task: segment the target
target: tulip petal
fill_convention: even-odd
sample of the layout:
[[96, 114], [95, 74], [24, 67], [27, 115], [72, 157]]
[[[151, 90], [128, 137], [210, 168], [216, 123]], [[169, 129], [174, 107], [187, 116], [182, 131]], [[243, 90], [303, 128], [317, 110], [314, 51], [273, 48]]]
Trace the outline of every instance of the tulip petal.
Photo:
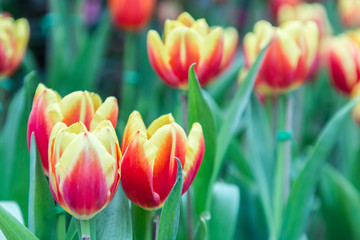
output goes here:
[[95, 129], [98, 124], [104, 120], [108, 120], [112, 123], [114, 128], [116, 127], [117, 122], [118, 110], [118, 106], [117, 99], [114, 97], [108, 97], [103, 104], [102, 104], [97, 107], [95, 106], [96, 111], [91, 121], [90, 128], [91, 130]]
[[197, 72], [200, 84], [203, 85], [213, 78], [218, 72], [221, 63], [223, 52], [223, 32], [221, 28], [217, 27], [212, 29], [209, 35], [205, 38], [203, 43], [201, 46], [201, 56], [198, 68], [197, 67]]
[[53, 91], [49, 89], [45, 89], [38, 96], [35, 101], [31, 112], [28, 120], [27, 137], [28, 146], [30, 149], [30, 145], [31, 135], [33, 131], [41, 159], [43, 168], [46, 175], [48, 175], [48, 153], [49, 139], [53, 126], [63, 118], [59, 107], [57, 94]]
[[171, 86], [176, 87], [179, 85], [179, 79], [174, 73], [169, 63], [170, 60], [169, 57], [167, 50], [164, 45], [159, 35], [156, 31], [152, 30], [148, 32], [147, 41], [147, 47], [149, 59], [152, 66], [156, 72], [164, 81], [166, 83]]
[[192, 16], [188, 13], [186, 12], [184, 12], [178, 16], [177, 21], [178, 21], [184, 24], [185, 26], [190, 27], [192, 26], [195, 21]]
[[143, 132], [137, 131], [123, 156], [121, 164], [121, 182], [124, 192], [131, 201], [140, 206], [150, 209], [158, 207], [160, 200], [159, 195], [154, 191], [153, 184], [153, 175], [154, 163], [158, 148], [151, 143]]
[[116, 163], [114, 159], [105, 149], [93, 134], [86, 132], [78, 135], [72, 140], [71, 144], [66, 147], [59, 161], [55, 166], [58, 175], [61, 180], [59, 189], [65, 204], [72, 214], [79, 219], [89, 219], [94, 216], [96, 212], [100, 211], [105, 205], [112, 198], [111, 193], [108, 189], [113, 184], [114, 178], [113, 167]]
[[139, 112], [137, 111], [133, 111], [130, 115], [126, 126], [123, 133], [123, 136], [121, 144], [121, 152], [124, 153], [125, 153], [126, 150], [131, 141], [135, 135], [136, 132], [139, 131], [146, 133], [146, 128], [144, 124], [143, 120]]
[[153, 175], [153, 184], [154, 190], [159, 196], [161, 205], [166, 199], [176, 181], [177, 169], [177, 163], [175, 159], [175, 155], [176, 137], [174, 127], [171, 125], [165, 125], [157, 130], [154, 134], [149, 140], [152, 144], [158, 148], [154, 164]]
[[175, 122], [175, 120], [172, 115], [171, 112], [170, 114], [166, 114], [161, 116], [155, 120], [151, 123], [147, 130], [147, 136], [149, 140], [153, 134], [160, 128], [165, 125], [170, 124], [174, 122]]
[[183, 182], [183, 186], [182, 193], [184, 194], [188, 189], [195, 177], [202, 162], [204, 154], [205, 149], [204, 140], [202, 129], [200, 123], [194, 123], [191, 130], [189, 134], [185, 162], [183, 169], [184, 178]]
[[220, 66], [220, 70], [218, 71], [222, 71], [228, 67], [233, 59], [234, 59], [237, 51], [238, 43], [239, 39], [237, 31], [235, 28], [229, 27], [224, 30], [224, 40], [223, 55], [222, 60]]
[[92, 102], [93, 97], [90, 96], [88, 92], [77, 91], [70, 94], [64, 97], [60, 102], [60, 107], [64, 117], [62, 121], [69, 126], [76, 122], [82, 122], [90, 130], [90, 124], [95, 112], [93, 101]]

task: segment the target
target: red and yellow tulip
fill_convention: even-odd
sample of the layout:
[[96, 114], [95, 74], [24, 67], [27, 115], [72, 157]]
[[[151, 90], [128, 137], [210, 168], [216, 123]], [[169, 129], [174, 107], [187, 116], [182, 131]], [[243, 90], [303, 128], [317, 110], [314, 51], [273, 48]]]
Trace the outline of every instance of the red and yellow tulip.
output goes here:
[[318, 25], [320, 38], [332, 35], [333, 30], [332, 30], [325, 7], [319, 3], [303, 3], [293, 6], [289, 5], [285, 5], [281, 6], [278, 12], [277, 18], [277, 22], [280, 24], [293, 20], [297, 20], [302, 22], [313, 21]]
[[137, 31], [143, 29], [148, 23], [151, 18], [155, 4], [156, 4], [156, 0], [108, 0], [109, 8], [113, 21], [116, 27], [126, 30], [131, 31]]
[[46, 88], [43, 84], [39, 84], [35, 94], [32, 110], [29, 117], [27, 133], [28, 146], [30, 147], [31, 134], [34, 132], [35, 138], [42, 162], [44, 173], [48, 176], [48, 150], [50, 133], [52, 129], [57, 122], [62, 122], [68, 126], [77, 122], [82, 122], [88, 130], [92, 130], [96, 128], [99, 123], [103, 120], [110, 120], [115, 128], [117, 121], [118, 107], [116, 98], [112, 97], [107, 98], [104, 103], [98, 95], [94, 93], [77, 91], [68, 95], [63, 98], [56, 92], [50, 89]]
[[255, 60], [260, 51], [268, 44], [270, 44], [263, 61], [256, 79], [255, 88], [259, 93], [267, 95], [273, 95], [285, 93], [295, 89], [303, 84], [306, 80], [315, 62], [318, 49], [319, 39], [317, 25], [311, 21], [304, 23], [297, 21], [290, 21], [283, 24], [279, 27], [274, 27], [268, 22], [262, 20], [254, 25], [254, 31], [247, 34], [244, 39], [243, 47], [245, 58], [245, 68], [240, 76], [244, 76]]
[[360, 31], [351, 31], [332, 38], [328, 40], [326, 50], [327, 48], [326, 57], [327, 61], [327, 65], [332, 82], [335, 87], [341, 92], [346, 95], [350, 96], [354, 88], [360, 81], [360, 41], [356, 41], [356, 36], [360, 37]]
[[275, 18], [278, 14], [278, 12], [281, 7], [286, 5], [291, 6], [295, 6], [303, 2], [303, 0], [268, 0], [270, 1], [270, 5], [273, 16], [275, 16]]
[[134, 111], [129, 117], [124, 133], [121, 145], [121, 149], [124, 154], [121, 164], [121, 172], [123, 189], [128, 198], [136, 204], [146, 209], [156, 209], [162, 207], [172, 188], [176, 181], [177, 169], [177, 162], [175, 157], [179, 158], [183, 168], [183, 186], [182, 193], [186, 192], [194, 179], [203, 159], [204, 151], [204, 141], [202, 129], [200, 123], [194, 123], [187, 139], [185, 131], [177, 124], [171, 114], [161, 116], [157, 119], [146, 129], [141, 116], [138, 112]]
[[236, 53], [238, 42], [238, 36], [237, 31], [233, 28], [223, 29], [219, 27], [210, 28], [204, 19], [199, 19], [195, 21], [188, 13], [184, 12], [175, 20], [166, 20], [163, 39], [161, 39], [158, 33], [153, 30], [149, 31], [147, 41], [147, 46], [149, 59], [152, 66], [155, 71], [164, 82], [169, 85], [176, 88], [187, 89], [188, 81], [188, 72], [189, 68], [193, 63], [197, 63], [195, 68], [201, 85], [205, 85], [224, 70], [230, 63], [233, 59]]
[[8, 77], [17, 69], [21, 62], [26, 51], [26, 49], [29, 39], [30, 31], [28, 22], [26, 19], [22, 18], [15, 21], [9, 14], [4, 13], [0, 15], [0, 77]]
[[359, 13], [360, 9], [360, 0], [339, 0], [338, 2], [338, 6], [339, 16], [343, 25], [347, 27], [360, 27], [360, 17]]
[[119, 144], [113, 125], [110, 121], [106, 120], [101, 122], [90, 132], [84, 124], [80, 122], [74, 123], [68, 127], [65, 123], [59, 122], [55, 125], [50, 135], [49, 156], [49, 178], [50, 188], [54, 198], [59, 205], [70, 214], [81, 220], [87, 220], [91, 218], [105, 207], [112, 199], [116, 192], [120, 178], [119, 172], [121, 155]]

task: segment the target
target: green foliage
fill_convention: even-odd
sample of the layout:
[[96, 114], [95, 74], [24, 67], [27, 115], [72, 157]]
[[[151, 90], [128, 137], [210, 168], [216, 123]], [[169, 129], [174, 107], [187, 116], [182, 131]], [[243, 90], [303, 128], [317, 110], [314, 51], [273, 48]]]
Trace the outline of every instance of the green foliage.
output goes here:
[[34, 133], [33, 133], [31, 137], [30, 154], [30, 176], [29, 199], [29, 216], [28, 225], [30, 230], [40, 239], [55, 239], [55, 209], [54, 200], [51, 193], [49, 188], [49, 184], [43, 171], [40, 156], [37, 150]]
[[327, 239], [333, 240], [348, 239], [360, 239], [360, 229], [358, 224], [360, 221], [360, 192], [345, 178], [337, 171], [328, 165], [324, 170], [320, 186], [320, 194], [322, 206], [322, 210], [327, 231], [326, 235]]
[[237, 221], [240, 204], [240, 192], [237, 186], [235, 185], [223, 183], [216, 183], [213, 188], [212, 196], [211, 213], [211, 218], [209, 222], [209, 240], [215, 240], [219, 239], [226, 240], [232, 240], [233, 238]]
[[319, 137], [315, 146], [308, 158], [305, 165], [294, 182], [291, 188], [283, 220], [281, 239], [292, 240], [296, 240], [300, 237], [304, 230], [307, 218], [309, 214], [309, 207], [316, 187], [320, 179], [320, 174], [326, 161], [326, 158], [336, 141], [344, 120], [347, 115], [359, 100], [355, 99], [343, 107], [338, 112], [329, 122]]
[[182, 166], [180, 160], [176, 158], [178, 167], [177, 174], [177, 178], [175, 183], [167, 199], [161, 212], [160, 220], [159, 225], [158, 240], [175, 240], [176, 238], [178, 229], [180, 212], [180, 207], [182, 191], [183, 179], [183, 175]]
[[32, 233], [15, 218], [2, 207], [0, 205], [0, 229], [3, 233], [6, 238], [9, 239], [25, 239], [30, 240], [37, 239]]

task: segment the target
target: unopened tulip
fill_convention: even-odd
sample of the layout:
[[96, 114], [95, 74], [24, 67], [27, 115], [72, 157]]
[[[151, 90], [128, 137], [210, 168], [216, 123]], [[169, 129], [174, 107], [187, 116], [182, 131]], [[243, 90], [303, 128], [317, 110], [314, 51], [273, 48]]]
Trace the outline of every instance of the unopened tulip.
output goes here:
[[339, 16], [341, 20], [341, 21], [345, 27], [360, 27], [360, 14], [359, 16], [360, 8], [360, 0], [339, 0], [338, 2], [338, 6]]
[[[275, 95], [285, 93], [295, 89], [303, 84], [306, 80], [310, 71], [315, 63], [319, 40], [317, 25], [311, 21], [304, 23], [297, 21], [289, 21], [279, 27], [274, 27], [269, 23], [262, 20], [255, 24], [253, 32], [247, 34], [244, 39], [243, 47], [245, 58], [245, 66], [244, 73], [251, 67], [260, 51], [268, 44], [270, 44], [268, 48], [257, 76], [255, 87], [258, 92], [267, 95]], [[240, 74], [242, 77], [246, 74]]]
[[354, 88], [360, 81], [360, 42], [356, 42], [356, 36], [360, 37], [360, 30], [355, 32], [348, 32], [332, 38], [328, 40], [326, 50], [327, 48], [326, 56], [328, 69], [333, 85], [341, 92], [346, 95], [350, 96]]
[[22, 18], [15, 21], [9, 14], [4, 13], [0, 15], [0, 35], [1, 33], [0, 42], [0, 77], [8, 77], [17, 69], [21, 62], [26, 51], [26, 49], [29, 39], [30, 31], [28, 22], [26, 19]]
[[109, 8], [112, 18], [113, 22], [116, 27], [126, 30], [131, 31], [137, 31], [143, 29], [148, 23], [151, 18], [155, 4], [156, 4], [156, 0], [108, 0]]
[[80, 122], [75, 123], [68, 127], [65, 123], [59, 122], [55, 125], [50, 135], [49, 156], [49, 178], [50, 188], [54, 198], [59, 205], [70, 214], [81, 220], [88, 220], [108, 205], [115, 194], [120, 180], [119, 168], [121, 156], [119, 145], [115, 131], [111, 122], [106, 119], [97, 125], [93, 131], [89, 132], [84, 124]]
[[156, 31], [152, 30], [148, 32], [147, 44], [148, 54], [150, 62], [154, 70], [165, 83], [176, 88], [187, 89], [188, 83], [188, 74], [189, 68], [193, 63], [197, 63], [195, 67], [199, 81], [202, 86], [209, 82], [222, 72], [230, 63], [233, 59], [236, 53], [238, 42], [238, 35], [236, 30], [232, 28], [224, 29], [217, 27], [210, 28], [204, 19], [199, 19], [195, 21], [189, 14], [185, 12], [180, 15], [176, 20], [167, 20], [164, 29], [163, 40]]
[[157, 209], [162, 207], [172, 188], [176, 181], [177, 171], [177, 162], [175, 156], [180, 160], [183, 170], [183, 184], [182, 193], [186, 192], [194, 179], [203, 159], [204, 151], [204, 141], [202, 129], [200, 123], [194, 123], [187, 139], [183, 129], [174, 120], [171, 114], [161, 116], [157, 119], [146, 129], [140, 114], [135, 111], [130, 116], [125, 129], [121, 145], [121, 149], [124, 154], [121, 164], [121, 168], [122, 186], [125, 193], [130, 200], [136, 204], [146, 209]]
[[27, 136], [28, 145], [30, 149], [31, 134], [34, 132], [36, 142], [41, 159], [43, 168], [45, 174], [48, 175], [48, 150], [50, 133], [52, 129], [57, 122], [62, 122], [69, 126], [74, 123], [81, 122], [85, 125], [88, 130], [92, 130], [96, 128], [99, 123], [103, 120], [110, 120], [115, 128], [117, 121], [118, 109], [117, 100], [113, 97], [108, 97], [103, 104], [101, 99], [97, 94], [85, 91], [86, 92], [76, 91], [62, 98], [58, 93], [50, 89], [46, 88], [43, 84], [39, 84], [35, 94], [32, 110], [29, 117], [28, 123]]

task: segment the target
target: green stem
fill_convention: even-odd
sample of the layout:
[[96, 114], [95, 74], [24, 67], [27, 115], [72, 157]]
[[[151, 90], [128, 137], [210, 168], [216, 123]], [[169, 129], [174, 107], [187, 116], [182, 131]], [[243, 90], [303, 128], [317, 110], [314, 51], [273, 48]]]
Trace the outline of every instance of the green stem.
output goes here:
[[149, 211], [142, 208], [134, 204], [132, 204], [131, 211], [133, 228], [134, 240], [152, 240], [153, 238], [153, 223], [154, 211]]
[[80, 220], [81, 232], [81, 236], [82, 240], [89, 240], [91, 239], [90, 228], [90, 221], [88, 220]]
[[[283, 210], [286, 204], [287, 198], [289, 191], [289, 173], [291, 157], [291, 142], [287, 139], [279, 139], [277, 146], [277, 155], [275, 175], [273, 207], [274, 211], [274, 220], [276, 235], [278, 236], [281, 227], [282, 221]], [[289, 131], [291, 127], [291, 114], [291, 100], [286, 97], [288, 96], [280, 96], [278, 100], [278, 133], [283, 132]]]
[[56, 239], [60, 240], [65, 239], [66, 233], [66, 218], [65, 213], [60, 213], [56, 215]]
[[135, 108], [136, 85], [137, 80], [136, 65], [136, 37], [135, 33], [130, 32], [126, 32], [125, 35], [124, 44], [123, 67], [123, 76], [122, 83], [120, 91], [121, 104], [120, 113], [120, 117], [125, 120], [130, 113], [130, 111]]

